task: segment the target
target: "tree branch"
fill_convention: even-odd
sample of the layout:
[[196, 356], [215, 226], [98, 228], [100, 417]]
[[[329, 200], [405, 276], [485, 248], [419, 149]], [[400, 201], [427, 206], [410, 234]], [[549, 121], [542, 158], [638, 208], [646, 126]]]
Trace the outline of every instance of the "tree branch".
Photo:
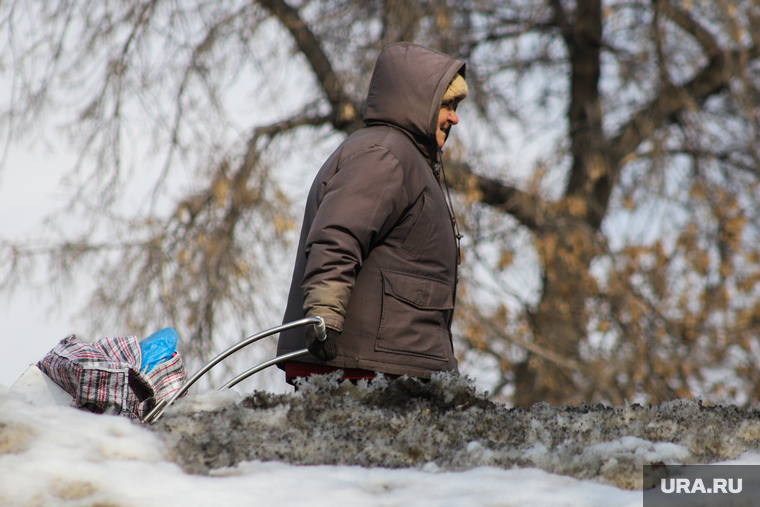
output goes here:
[[657, 0], [655, 4], [655, 9], [661, 14], [667, 17], [683, 30], [691, 35], [700, 45], [709, 59], [721, 51], [717, 42], [710, 32], [704, 28], [694, 19], [685, 12], [669, 2], [665, 0]]
[[266, 126], [261, 126], [254, 129], [253, 138], [257, 139], [264, 136], [268, 136], [272, 137], [293, 129], [303, 126], [316, 126], [323, 125], [332, 121], [332, 115], [315, 116], [307, 115], [297, 115], [288, 119]]
[[531, 229], [541, 228], [544, 223], [544, 212], [545, 206], [543, 200], [509, 185], [473, 173], [468, 165], [464, 163], [449, 161], [446, 166], [448, 182], [455, 190], [465, 194], [474, 191], [478, 193], [478, 202], [486, 204], [511, 215], [523, 225]]
[[279, 19], [286, 29], [290, 32], [300, 51], [308, 61], [317, 80], [331, 105], [333, 115], [332, 122], [336, 129], [349, 133], [361, 127], [360, 120], [359, 107], [351, 101], [347, 95], [341, 82], [333, 68], [318, 39], [308, 26], [301, 18], [298, 11], [289, 5], [283, 0], [258, 0], [259, 4]]
[[721, 52], [712, 57], [709, 64], [690, 81], [682, 86], [670, 86], [666, 88], [652, 101], [636, 113], [620, 132], [610, 143], [611, 165], [613, 171], [618, 172], [626, 156], [631, 155], [643, 141], [649, 138], [656, 129], [661, 128], [663, 124], [674, 119], [676, 115], [684, 110], [689, 106], [723, 90], [727, 85], [730, 78], [729, 68], [731, 60], [725, 57]]
[[657, 129], [669, 121], [673, 121], [676, 115], [696, 103], [724, 90], [732, 76], [733, 70], [743, 63], [757, 59], [760, 54], [757, 43], [746, 49], [730, 52], [722, 52], [712, 35], [687, 14], [666, 2], [658, 2], [658, 7], [662, 9], [662, 13], [695, 38], [704, 50], [710, 62], [692, 80], [680, 86], [668, 86], [653, 100], [637, 112], [610, 143], [610, 149], [613, 171], [618, 172], [625, 158], [633, 153], [635, 149]]
[[517, 336], [508, 334], [496, 326], [492, 320], [484, 316], [476, 307], [469, 308], [475, 316], [488, 328], [502, 339], [516, 344], [535, 354], [543, 359], [569, 371], [583, 371], [581, 365], [573, 359], [564, 357], [534, 342], [526, 340]]

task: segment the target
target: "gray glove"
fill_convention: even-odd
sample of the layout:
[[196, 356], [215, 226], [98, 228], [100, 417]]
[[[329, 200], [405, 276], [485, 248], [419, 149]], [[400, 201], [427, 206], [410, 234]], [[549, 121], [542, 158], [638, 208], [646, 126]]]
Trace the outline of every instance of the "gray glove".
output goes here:
[[317, 338], [314, 326], [310, 325], [305, 328], [305, 334], [308, 351], [323, 361], [329, 361], [337, 357], [338, 350], [337, 340], [341, 333], [330, 328], [326, 328], [326, 339], [323, 343]]

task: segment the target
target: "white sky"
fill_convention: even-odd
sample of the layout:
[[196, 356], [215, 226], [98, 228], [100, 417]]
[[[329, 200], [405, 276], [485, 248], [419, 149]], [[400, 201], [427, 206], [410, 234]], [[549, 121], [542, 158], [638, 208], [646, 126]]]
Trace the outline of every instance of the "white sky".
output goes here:
[[[25, 143], [12, 149], [5, 164], [0, 170], [0, 239], [16, 239], [35, 236], [44, 218], [64, 204], [57, 189], [62, 170], [72, 166], [74, 159], [71, 154], [58, 152], [52, 153], [38, 143], [31, 148]], [[71, 317], [78, 307], [71, 303], [76, 297], [71, 293], [58, 304], [49, 296], [50, 290], [23, 286], [11, 295], [0, 295], [0, 337], [7, 352], [0, 356], [0, 385], [10, 386], [24, 371], [29, 364], [35, 363], [61, 339], [75, 331]]]

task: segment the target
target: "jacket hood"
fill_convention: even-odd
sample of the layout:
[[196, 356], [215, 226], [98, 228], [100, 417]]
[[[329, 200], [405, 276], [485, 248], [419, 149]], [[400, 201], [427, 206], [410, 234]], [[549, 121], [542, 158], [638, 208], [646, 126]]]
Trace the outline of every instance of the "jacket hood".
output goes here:
[[465, 76], [465, 63], [442, 53], [413, 43], [401, 42], [386, 47], [380, 54], [377, 60], [370, 83], [364, 111], [364, 121], [366, 125], [387, 124], [395, 126], [409, 133], [419, 142], [424, 142], [424, 149], [434, 154], [437, 150], [436, 136], [438, 115], [443, 96], [450, 82], [457, 73]]

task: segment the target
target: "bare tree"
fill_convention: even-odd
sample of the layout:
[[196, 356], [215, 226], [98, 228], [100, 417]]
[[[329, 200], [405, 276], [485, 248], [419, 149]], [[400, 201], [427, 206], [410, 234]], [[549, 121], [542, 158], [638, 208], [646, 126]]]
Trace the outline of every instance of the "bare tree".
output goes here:
[[[310, 154], [360, 127], [362, 103], [374, 59], [385, 44], [410, 39], [465, 59], [472, 96], [463, 105], [462, 122], [446, 150], [446, 170], [468, 230], [457, 331], [465, 372], [492, 371], [493, 393], [524, 407], [534, 403], [650, 401], [697, 395], [712, 401], [758, 401], [757, 283], [760, 270], [757, 242], [758, 120], [758, 11], [751, 1], [517, 1], [304, 0], [300, 3], [279, 0], [165, 3], [158, 1], [101, 3], [27, 1], [0, 4], [6, 43], [0, 58], [14, 89], [3, 118], [6, 146], [30, 133], [45, 114], [55, 112], [69, 119], [67, 131], [82, 153], [82, 163], [69, 174], [75, 192], [70, 211], [86, 215], [88, 222], [80, 236], [42, 245], [3, 243], [5, 289], [17, 282], [24, 259], [47, 252], [57, 274], [97, 265], [99, 285], [89, 307], [100, 326], [118, 323], [140, 332], [167, 318], [188, 335], [194, 356], [205, 357], [218, 339], [218, 323], [270, 313], [265, 304], [273, 290], [269, 267], [280, 264], [295, 218], [279, 175], [291, 153], [302, 153], [314, 170], [322, 163]], [[141, 169], [148, 154], [154, 162], [147, 196], [135, 212], [124, 208], [123, 196], [130, 183], [147, 181]], [[148, 135], [151, 153], [130, 154]], [[181, 176], [193, 182], [186, 189], [175, 186]], [[241, 100], [260, 112], [247, 114]]]
[[[471, 312], [487, 328], [464, 337], [474, 348], [503, 358], [505, 340], [528, 351], [515, 361], [500, 361], [504, 386], [513, 384], [515, 403], [525, 406], [543, 400], [555, 403], [589, 401], [622, 402], [624, 398], [657, 401], [698, 394], [710, 400], [747, 400], [756, 396], [757, 336], [751, 323], [757, 318], [757, 211], [757, 11], [752, 2], [619, 2], [581, 1], [574, 4], [554, 1], [532, 11], [512, 2], [491, 12], [483, 35], [467, 47], [469, 58], [498, 70], [487, 78], [507, 75], [517, 85], [534, 87], [535, 101], [521, 108], [521, 93], [497, 92], [508, 110], [555, 122], [542, 125], [562, 131], [549, 155], [538, 157], [531, 178], [522, 186], [479, 174], [460, 163], [456, 177], [458, 187], [476, 193], [474, 200], [509, 216], [530, 233], [533, 249], [541, 267], [538, 296], [515, 315], [499, 306], [488, 319]], [[621, 228], [650, 213], [667, 214], [640, 232]], [[516, 255], [506, 242], [503, 255], [489, 266], [506, 267]], [[537, 129], [531, 118], [523, 117], [523, 123]], [[551, 118], [558, 105], [563, 114]], [[714, 382], [717, 370], [724, 378]]]

